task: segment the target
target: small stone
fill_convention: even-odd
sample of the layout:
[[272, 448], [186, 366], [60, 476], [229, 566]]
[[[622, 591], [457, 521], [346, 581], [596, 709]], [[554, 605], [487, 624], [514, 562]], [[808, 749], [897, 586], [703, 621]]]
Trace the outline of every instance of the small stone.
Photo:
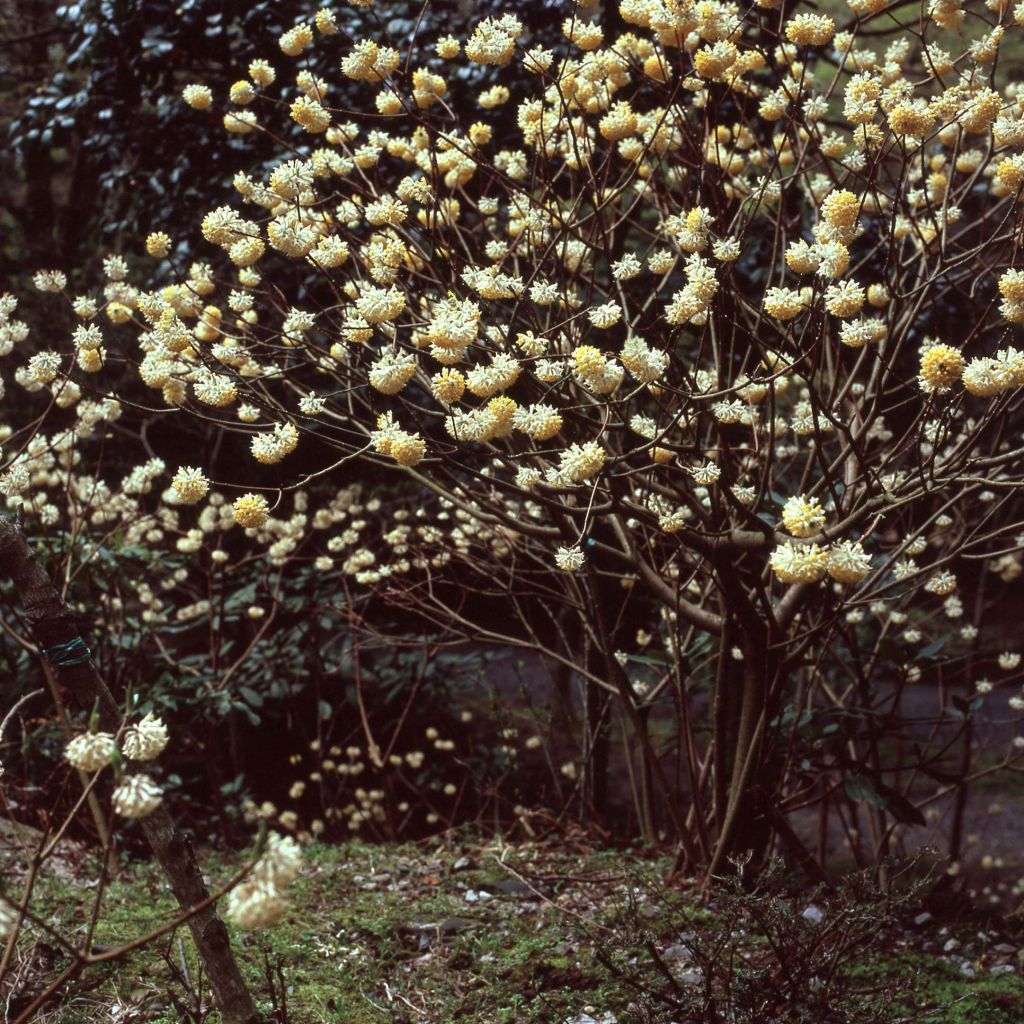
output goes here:
[[679, 962], [689, 962], [692, 958], [692, 952], [687, 946], [677, 943], [666, 948], [662, 954], [664, 959]]
[[501, 879], [494, 881], [481, 881], [480, 886], [481, 890], [489, 893], [521, 897], [533, 894], [533, 890], [526, 883], [516, 880]]
[[1011, 974], [1016, 972], [1017, 968], [1011, 964], [1003, 964], [994, 966], [989, 969], [989, 973], [993, 975]]
[[933, 915], [929, 912], [924, 912], [914, 917], [914, 925], [921, 926], [927, 923], [933, 919]]
[[452, 866], [452, 872], [458, 872], [471, 869], [474, 865], [473, 860], [467, 856], [462, 856], [456, 860]]
[[821, 909], [814, 905], [810, 905], [802, 912], [801, 917], [812, 924], [817, 925], [821, 924], [824, 919], [824, 914]]
[[964, 977], [971, 978], [976, 977], [976, 972], [974, 966], [968, 961], [964, 961], [960, 963], [959, 968]]

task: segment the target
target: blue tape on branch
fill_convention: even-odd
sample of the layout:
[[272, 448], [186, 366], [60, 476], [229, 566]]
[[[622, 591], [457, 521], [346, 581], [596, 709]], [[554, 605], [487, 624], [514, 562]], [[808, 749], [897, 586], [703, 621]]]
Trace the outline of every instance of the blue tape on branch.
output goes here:
[[42, 654], [54, 667], [64, 667], [82, 664], [90, 659], [92, 652], [89, 646], [82, 637], [78, 636], [65, 643], [57, 644], [43, 649]]

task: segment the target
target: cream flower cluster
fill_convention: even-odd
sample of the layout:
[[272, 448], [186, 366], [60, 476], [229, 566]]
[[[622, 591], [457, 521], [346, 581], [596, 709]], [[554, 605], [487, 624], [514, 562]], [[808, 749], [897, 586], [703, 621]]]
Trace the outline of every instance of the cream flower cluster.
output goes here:
[[286, 911], [288, 905], [283, 890], [298, 877], [302, 863], [301, 850], [291, 837], [283, 837], [274, 831], [267, 835], [266, 847], [247, 879], [231, 890], [226, 901], [225, 915], [238, 929], [249, 930], [270, 927], [279, 921]]
[[[822, 547], [818, 543], [800, 544], [787, 540], [775, 548], [769, 560], [773, 572], [783, 583], [814, 583], [822, 579], [826, 573], [839, 583], [849, 585], [859, 582], [869, 574], [873, 561], [859, 541], [844, 540]], [[790, 534], [798, 538], [807, 539], [819, 534], [826, 523], [826, 512], [817, 498], [804, 495], [793, 495], [785, 502], [782, 512], [783, 525]]]
[[[168, 732], [163, 720], [149, 713], [127, 730], [119, 750], [114, 736], [110, 733], [88, 731], [73, 738], [65, 748], [64, 757], [72, 767], [84, 772], [95, 773], [109, 765], [120, 755], [135, 761], [151, 761], [161, 754], [168, 742]], [[113, 791], [112, 800], [115, 812], [121, 816], [132, 819], [146, 817], [159, 806], [163, 798], [163, 791], [149, 776], [140, 773], [124, 775]]]
[[[200, 213], [206, 253], [190, 265], [182, 242], [153, 230], [143, 245], [169, 283], [148, 292], [129, 283], [125, 260], [107, 258], [103, 289], [75, 296], [62, 271], [39, 270], [35, 285], [68, 301], [79, 323], [67, 336], [29, 340], [8, 299], [0, 300], [0, 353], [16, 353], [13, 381], [74, 414], [74, 427], [10, 451], [0, 466], [0, 495], [48, 523], [69, 512], [157, 550], [165, 544], [219, 568], [235, 556], [221, 536], [235, 524], [272, 567], [299, 557], [364, 584], [394, 586], [414, 570], [474, 563], [502, 568], [534, 542], [513, 528], [528, 521], [546, 560], [569, 572], [605, 551], [553, 541], [552, 521], [619, 513], [657, 574], [706, 601], [705, 569], [665, 534], [710, 533], [725, 542], [776, 521], [764, 497], [809, 486], [803, 460], [850, 470], [850, 488], [816, 487], [781, 502], [782, 543], [757, 549], [785, 582], [830, 578], [848, 586], [871, 575], [872, 559], [857, 540], [830, 540], [824, 495], [847, 513], [859, 500], [903, 508], [923, 463], [952, 481], [977, 429], [980, 403], [1024, 384], [1024, 358], [1005, 333], [1024, 320], [1024, 272], [996, 262], [977, 283], [978, 295], [1000, 294], [976, 330], [919, 346], [936, 281], [960, 289], [970, 268], [949, 259], [985, 242], [987, 208], [1013, 210], [1024, 186], [1024, 90], [981, 73], [1017, 27], [973, 33], [969, 44], [931, 34], [964, 18], [957, 0], [931, 2], [928, 40], [840, 31], [825, 13], [788, 10], [771, 42], [740, 5], [625, 0], [598, 25], [580, 4], [551, 50], [530, 45], [515, 14], [482, 19], [463, 40], [447, 35], [408, 54], [349, 30], [342, 8], [288, 31], [221, 96], [190, 84], [183, 117], [223, 117], [230, 133], [277, 133], [275, 110], [296, 144], [276, 162], [233, 176], [234, 197]], [[118, 404], [86, 398], [114, 379], [110, 368], [136, 366], [148, 399], [246, 436], [253, 462], [275, 467], [299, 447], [362, 455], [428, 477], [452, 469], [461, 504], [378, 531], [375, 513], [340, 514], [341, 498], [311, 494], [293, 504], [266, 489], [263, 467], [231, 479], [230, 497], [209, 483], [221, 468], [181, 465], [157, 501], [163, 469], [145, 461], [111, 486], [75, 472], [76, 442], [117, 418]], [[138, 591], [147, 624], [210, 616], [211, 602], [191, 596], [183, 603], [148, 583]], [[456, 109], [450, 84], [467, 71], [488, 75], [468, 109]], [[333, 100], [338, 74], [315, 75], [301, 58], [315, 46], [345, 78], [346, 104]], [[997, 468], [978, 501], [995, 503], [1013, 470]], [[909, 550], [895, 558], [892, 576], [909, 580], [922, 573]], [[923, 413], [917, 436], [888, 451], [916, 410]], [[851, 0], [861, 23], [884, 10], [876, 0]], [[287, 296], [289, 275], [318, 285]], [[741, 113], [720, 119], [720, 96]], [[880, 168], [901, 173], [879, 188]]]

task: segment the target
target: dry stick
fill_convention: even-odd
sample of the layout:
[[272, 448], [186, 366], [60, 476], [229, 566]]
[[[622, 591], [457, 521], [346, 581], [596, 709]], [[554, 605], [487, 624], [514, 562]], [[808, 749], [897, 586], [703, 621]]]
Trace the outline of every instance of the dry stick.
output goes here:
[[[17, 524], [7, 517], [0, 517], [0, 576], [10, 577], [38, 645], [43, 649], [73, 641], [79, 634], [73, 617], [36, 558]], [[257, 1024], [260, 1018], [236, 963], [225, 926], [211, 905], [189, 917], [188, 924], [198, 952], [206, 969], [224, 1024]], [[179, 905], [186, 913], [210, 897], [189, 841], [180, 833], [163, 805], [140, 822], [144, 835], [165, 874]], [[101, 728], [115, 734], [122, 723], [122, 713], [108, 687], [90, 660], [61, 669], [61, 682], [73, 692], [79, 705], [87, 709], [96, 705]]]
[[[111, 840], [105, 817], [94, 789], [90, 787], [90, 777], [84, 770], [76, 769], [102, 847], [106, 850], [106, 867], [115, 877], [119, 870], [119, 861], [117, 851]], [[40, 655], [40, 665], [57, 709], [60, 727], [67, 743], [72, 737], [71, 721], [60, 693], [54, 670]]]

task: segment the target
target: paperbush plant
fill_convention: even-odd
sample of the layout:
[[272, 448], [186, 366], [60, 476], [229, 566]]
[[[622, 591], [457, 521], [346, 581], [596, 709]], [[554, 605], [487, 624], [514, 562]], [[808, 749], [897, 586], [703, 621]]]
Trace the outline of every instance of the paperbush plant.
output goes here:
[[[447, 639], [528, 648], [582, 689], [587, 708], [578, 761], [582, 800], [600, 807], [610, 721], [626, 723], [644, 833], [678, 840], [681, 865], [713, 877], [744, 849], [764, 857], [777, 839], [800, 864], [820, 863], [787, 822], [801, 808], [841, 808], [883, 853], [896, 825], [919, 824], [915, 800], [934, 800], [970, 781], [971, 729], [962, 730], [966, 759], [922, 793], [919, 772], [946, 756], [879, 742], [903, 729], [905, 687], [940, 680], [939, 715], [956, 729], [995, 685], [1018, 683], [1019, 654], [980, 643], [986, 605], [1020, 577], [1020, 403], [1024, 356], [1013, 344], [1024, 315], [1024, 271], [1018, 269], [1024, 132], [1019, 89], [1000, 70], [1019, 28], [1009, 7], [937, 0], [905, 24], [869, 0], [835, 10], [624, 0], [615, 11], [589, 3], [561, 7], [558, 40], [512, 12], [481, 18], [457, 37], [441, 21], [391, 22], [370, 4], [321, 9], [265, 42], [230, 87], [195, 79], [180, 91], [200, 131], [222, 126], [225, 149], [251, 146], [252, 162], [230, 177], [237, 197], [197, 204], [192, 237], [159, 222], [106, 262], [103, 294], [77, 294], [62, 271], [40, 269], [34, 284], [82, 321], [68, 336], [24, 344], [13, 298], [4, 303], [15, 386], [52, 395], [52, 418], [11, 425], [3, 490], [45, 527], [89, 503], [91, 523], [133, 520], [131, 542], [197, 553], [217, 533], [233, 537], [224, 565], [259, 560], [275, 575], [309, 564]], [[159, 423], [165, 453], [139, 462], [117, 492], [85, 488], [77, 450], [125, 416]], [[365, 465], [403, 484], [352, 512], [350, 472]], [[804, 712], [850, 727], [822, 757]], [[639, 690], [631, 664], [658, 652], [662, 671]], [[176, 440], [199, 436], [210, 446], [187, 454]], [[651, 711], [667, 705], [674, 715], [667, 734]], [[940, 699], [953, 686], [963, 708]]]

